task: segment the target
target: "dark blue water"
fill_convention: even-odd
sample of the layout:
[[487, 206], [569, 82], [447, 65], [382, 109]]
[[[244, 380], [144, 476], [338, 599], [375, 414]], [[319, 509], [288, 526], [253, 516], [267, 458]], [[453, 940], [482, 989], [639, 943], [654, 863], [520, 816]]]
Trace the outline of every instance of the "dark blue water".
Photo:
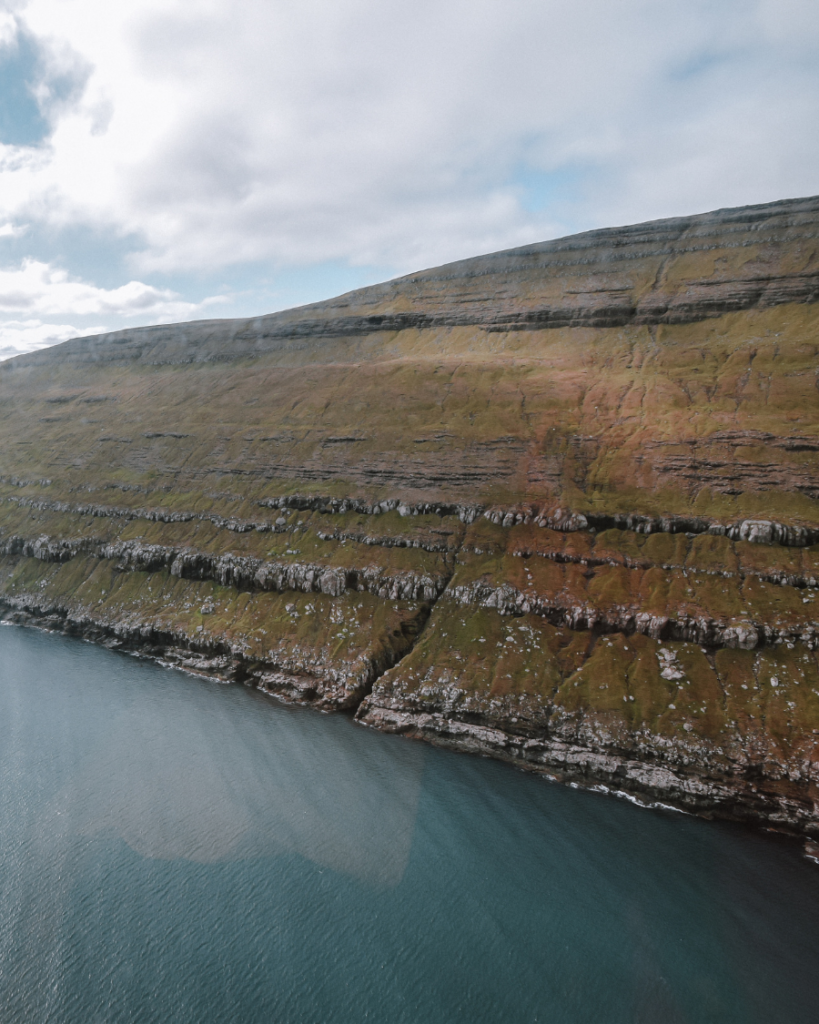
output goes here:
[[499, 764], [368, 732], [344, 718], [282, 707], [252, 691], [212, 684], [75, 641], [12, 626], [0, 628], [0, 1019], [4, 1024], [126, 1022], [278, 1022], [500, 1022], [815, 1023], [819, 1018], [819, 870], [801, 857], [799, 846], [775, 837], [670, 813], [647, 811], [610, 797], [567, 789]]

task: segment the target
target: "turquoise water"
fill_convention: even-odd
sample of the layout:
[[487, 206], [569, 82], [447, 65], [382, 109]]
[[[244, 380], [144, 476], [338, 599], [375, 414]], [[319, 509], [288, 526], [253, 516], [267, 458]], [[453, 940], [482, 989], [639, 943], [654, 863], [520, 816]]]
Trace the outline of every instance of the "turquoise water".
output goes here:
[[819, 869], [805, 861], [797, 844], [764, 834], [672, 813], [647, 811], [613, 798], [565, 788], [496, 763], [369, 732], [343, 717], [284, 707], [245, 688], [220, 686], [59, 636], [8, 626], [0, 628], [0, 1019], [4, 1024], [126, 1022], [293, 1022], [548, 1022], [552, 1023], [815, 1022], [819, 1019]]

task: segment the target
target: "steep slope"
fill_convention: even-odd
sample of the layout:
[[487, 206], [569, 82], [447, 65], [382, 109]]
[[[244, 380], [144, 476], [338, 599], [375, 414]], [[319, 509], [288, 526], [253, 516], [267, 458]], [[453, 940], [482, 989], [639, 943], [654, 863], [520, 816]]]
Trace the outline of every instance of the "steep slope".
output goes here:
[[586, 784], [604, 784], [705, 812], [819, 832], [819, 625], [813, 607], [819, 584], [819, 363], [819, 199], [804, 199], [601, 231], [468, 260], [269, 317], [139, 329], [75, 341], [0, 365], [0, 597], [8, 612], [324, 707], [351, 708], [365, 723], [504, 758]]

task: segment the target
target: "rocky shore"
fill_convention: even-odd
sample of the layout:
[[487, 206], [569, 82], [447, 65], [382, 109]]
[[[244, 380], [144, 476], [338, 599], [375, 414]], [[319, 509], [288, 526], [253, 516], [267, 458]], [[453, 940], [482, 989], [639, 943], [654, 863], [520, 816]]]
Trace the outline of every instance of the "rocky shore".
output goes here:
[[[351, 672], [313, 662], [258, 659], [241, 643], [230, 644], [214, 636], [169, 629], [130, 614], [119, 620], [80, 613], [32, 596], [0, 601], [3, 620], [60, 632], [210, 678], [252, 686], [286, 701], [354, 713], [357, 721], [366, 726], [474, 754], [494, 757], [564, 782], [627, 794], [646, 804], [672, 806], [696, 814], [764, 825], [800, 834], [819, 835], [813, 790], [819, 779], [819, 766], [811, 756], [784, 757], [767, 742], [762, 727], [752, 736], [743, 736], [736, 729], [713, 741], [684, 726], [683, 735], [672, 739], [662, 731], [654, 732], [643, 723], [631, 728], [609, 713], [578, 712], [538, 695], [522, 694], [499, 696], [466, 693], [456, 685], [427, 686], [414, 693], [401, 686], [400, 661], [409, 653], [427, 624], [430, 608], [422, 605], [415, 619], [405, 623], [400, 644], [375, 651]], [[684, 676], [672, 646], [659, 647], [658, 661], [666, 676]]]

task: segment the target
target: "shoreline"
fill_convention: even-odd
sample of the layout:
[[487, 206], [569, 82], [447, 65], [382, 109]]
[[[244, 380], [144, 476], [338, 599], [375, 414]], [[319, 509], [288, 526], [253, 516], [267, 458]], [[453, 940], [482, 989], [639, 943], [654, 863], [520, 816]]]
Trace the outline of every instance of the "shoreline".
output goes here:
[[613, 745], [572, 743], [567, 735], [540, 730], [540, 735], [521, 736], [501, 728], [499, 720], [483, 715], [432, 714], [411, 708], [411, 701], [387, 701], [379, 690], [379, 682], [389, 674], [389, 668], [377, 676], [353, 702], [331, 702], [317, 692], [316, 682], [246, 658], [223, 643], [215, 645], [180, 635], [162, 634], [147, 624], [113, 625], [85, 617], [73, 618], [67, 609], [62, 614], [0, 600], [0, 623], [35, 628], [83, 640], [149, 660], [165, 668], [178, 669], [203, 680], [252, 687], [287, 704], [345, 712], [359, 725], [463, 753], [468, 753], [503, 761], [521, 770], [538, 774], [560, 784], [600, 792], [634, 802], [645, 808], [672, 810], [708, 820], [723, 820], [778, 832], [810, 843], [819, 837], [819, 816], [808, 807], [807, 793], [800, 801], [769, 784], [760, 788], [741, 774], [709, 771], [703, 762], [680, 765], [626, 749]]

